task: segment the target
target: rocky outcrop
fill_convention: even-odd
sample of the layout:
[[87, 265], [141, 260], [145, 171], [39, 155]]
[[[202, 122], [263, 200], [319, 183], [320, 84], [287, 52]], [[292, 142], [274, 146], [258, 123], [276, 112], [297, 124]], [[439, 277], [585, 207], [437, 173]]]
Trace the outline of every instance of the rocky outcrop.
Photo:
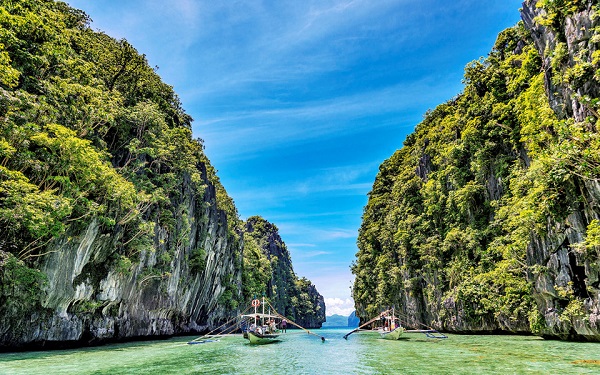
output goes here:
[[501, 32], [488, 58], [470, 63], [465, 70], [465, 90], [454, 99], [429, 112], [399, 150], [381, 165], [363, 214], [363, 223], [359, 231], [357, 261], [352, 268], [356, 277], [353, 290], [357, 313], [364, 322], [389, 306], [395, 306], [408, 326], [428, 325], [440, 330], [467, 333], [488, 333], [492, 332], [533, 333], [549, 338], [600, 341], [600, 205], [598, 121], [600, 110], [600, 8], [595, 1], [528, 1], [522, 5], [523, 23]]
[[[593, 55], [598, 49], [598, 43], [591, 38], [595, 35], [595, 28], [600, 25], [600, 19], [595, 15], [594, 2], [590, 1], [578, 6], [580, 9], [567, 15], [560, 14], [553, 16], [554, 22], [547, 26], [540, 24], [539, 20], [548, 17], [548, 12], [542, 8], [536, 7], [537, 1], [531, 0], [524, 2], [521, 13], [524, 24], [530, 31], [536, 47], [543, 58], [543, 63], [545, 74], [545, 82], [550, 105], [560, 118], [573, 118], [577, 121], [584, 121], [586, 117], [594, 115], [590, 108], [585, 102], [584, 98], [598, 98], [600, 94], [600, 86], [591, 80]], [[584, 71], [578, 72], [578, 77], [571, 82], [560, 77], [568, 69], [577, 65]]]
[[289, 252], [278, 232], [278, 228], [273, 224], [258, 216], [254, 216], [247, 219], [244, 230], [255, 240], [269, 263], [271, 267], [271, 274], [266, 286], [266, 290], [267, 296], [275, 309], [279, 312], [284, 315], [288, 312], [290, 295], [289, 297], [287, 290], [290, 286], [293, 287], [297, 278], [294, 272]]
[[266, 290], [266, 296], [277, 311], [281, 314], [286, 316], [302, 326], [308, 328], [320, 328], [326, 319], [324, 298], [318, 292], [315, 286], [305, 278], [298, 278], [294, 272], [289, 251], [279, 235], [277, 227], [259, 216], [252, 216], [246, 221], [245, 230], [258, 245], [271, 266], [271, 273]]
[[[26, 316], [16, 317], [3, 316], [4, 320], [13, 322], [10, 328], [1, 332], [0, 346], [10, 348], [44, 346], [70, 346], [143, 337], [167, 336], [187, 332], [199, 332], [211, 327], [236, 313], [221, 297], [227, 288], [232, 289], [236, 299], [240, 299], [242, 250], [240, 241], [230, 234], [225, 212], [217, 208], [215, 189], [207, 178], [205, 167], [203, 175], [206, 186], [203, 197], [196, 195], [189, 179], [182, 181], [179, 205], [185, 206], [186, 218], [178, 218], [180, 226], [184, 221], [190, 223], [188, 241], [179, 241], [170, 231], [158, 226], [154, 227], [153, 245], [139, 252], [136, 262], [123, 269], [114, 257], [121, 235], [118, 230], [106, 234], [97, 220], [92, 220], [81, 233], [70, 233], [55, 240], [48, 248], [48, 254], [43, 259], [41, 269], [48, 279], [42, 288], [44, 296], [41, 309]], [[202, 249], [205, 256], [202, 269], [192, 267], [190, 260], [197, 249]]]
[[[192, 136], [192, 118], [186, 113], [172, 87], [163, 82], [144, 57], [124, 39], [118, 40], [91, 29], [89, 17], [59, 0], [24, 0], [2, 3], [2, 31], [0, 38], [0, 240], [0, 350], [42, 346], [78, 346], [106, 341], [156, 337], [211, 329], [238, 314], [244, 299], [244, 240], [238, 212], [204, 153], [203, 141]], [[281, 258], [277, 281], [270, 288], [301, 290], [312, 298], [317, 292], [294, 277], [288, 253], [271, 246], [272, 258]], [[22, 27], [22, 22], [45, 26], [42, 34], [34, 27]], [[321, 304], [306, 303], [305, 308], [325, 307]]]
[[307, 278], [302, 278], [296, 283], [297, 291], [297, 297], [301, 304], [298, 306], [292, 305], [291, 311], [291, 315], [295, 317], [295, 321], [302, 326], [306, 328], [321, 328], [326, 319], [326, 308], [323, 296], [317, 291], [316, 286], [312, 284]]
[[[598, 256], [577, 249], [585, 239], [588, 226], [591, 221], [600, 217], [600, 185], [596, 179], [576, 178], [573, 184], [580, 197], [573, 197], [569, 215], [562, 221], [549, 219], [545, 236], [533, 236], [527, 250], [527, 263], [534, 271], [528, 276], [534, 285], [534, 296], [541, 315], [541, 334], [546, 337], [600, 341], [600, 297]], [[535, 6], [538, 1], [525, 1], [522, 10], [522, 19], [530, 31], [543, 62], [546, 90], [550, 105], [561, 119], [571, 118], [576, 122], [583, 122], [589, 117], [598, 118], [593, 102], [600, 96], [600, 85], [594, 77], [594, 54], [598, 52], [598, 32], [596, 28], [600, 26], [600, 20], [597, 16], [596, 2], [590, 1], [574, 6], [567, 12], [553, 14], [553, 23], [539, 22], [549, 17], [549, 10]]]

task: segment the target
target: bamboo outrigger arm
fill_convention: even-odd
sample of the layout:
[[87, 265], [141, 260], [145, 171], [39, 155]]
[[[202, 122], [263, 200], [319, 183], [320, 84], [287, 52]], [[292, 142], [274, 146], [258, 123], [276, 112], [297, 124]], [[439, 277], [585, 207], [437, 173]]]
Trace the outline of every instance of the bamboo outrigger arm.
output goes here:
[[309, 334], [313, 335], [320, 338], [322, 342], [325, 342], [325, 337], [321, 336], [318, 335], [305, 328], [294, 322], [288, 318], [278, 313], [273, 306], [269, 303], [269, 306], [272, 308], [276, 315], [277, 315], [282, 319], [286, 319], [286, 321], [295, 326], [303, 330]]
[[309, 334], [313, 335], [320, 338], [322, 341], [323, 343], [326, 339], [324, 338], [326, 337], [320, 336], [301, 326], [289, 319], [279, 314], [278, 315], [279, 317], [283, 319], [286, 319], [288, 322], [289, 323], [303, 330]]

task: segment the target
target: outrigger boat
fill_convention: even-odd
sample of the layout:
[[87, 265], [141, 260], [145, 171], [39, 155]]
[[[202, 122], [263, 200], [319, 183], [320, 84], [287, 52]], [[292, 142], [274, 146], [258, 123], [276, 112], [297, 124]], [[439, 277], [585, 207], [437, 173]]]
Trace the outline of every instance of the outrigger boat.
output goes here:
[[[421, 324], [423, 326], [427, 327], [427, 329], [407, 329], [402, 326], [400, 319], [395, 316], [395, 310], [392, 308], [381, 313], [376, 317], [372, 319], [350, 332], [343, 336], [345, 340], [352, 334], [359, 331], [374, 332], [378, 332], [382, 339], [393, 340], [398, 340], [402, 337], [404, 333], [420, 333], [425, 334], [427, 338], [442, 339], [447, 338], [447, 336], [432, 328]], [[378, 327], [367, 329], [362, 328], [369, 325], [376, 326], [382, 324]]]
[[383, 326], [378, 329], [381, 338], [389, 340], [397, 340], [401, 337], [405, 330], [401, 325], [398, 318], [395, 317], [393, 308], [391, 315], [383, 314], [381, 315], [380, 319], [384, 322]]
[[[241, 325], [244, 338], [249, 340], [250, 344], [266, 344], [278, 341], [280, 331], [276, 328], [280, 322], [282, 317], [278, 314], [271, 314], [270, 305], [269, 306], [269, 311], [265, 314], [265, 299], [263, 296], [262, 301], [255, 298], [252, 302], [252, 306], [254, 307], [254, 314], [249, 314], [241, 315], [242, 321]], [[262, 312], [258, 313], [258, 306], [262, 306]]]

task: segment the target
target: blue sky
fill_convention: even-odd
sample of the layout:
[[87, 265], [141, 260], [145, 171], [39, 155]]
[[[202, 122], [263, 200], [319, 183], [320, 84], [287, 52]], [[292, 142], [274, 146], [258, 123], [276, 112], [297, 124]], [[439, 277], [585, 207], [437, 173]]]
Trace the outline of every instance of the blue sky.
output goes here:
[[404, 139], [422, 119], [424, 113], [461, 92], [464, 65], [490, 52], [498, 32], [519, 22], [520, 0], [319, 0], [211, 0], [68, 0], [69, 4], [86, 12], [93, 20], [92, 26], [116, 38], [125, 38], [155, 66], [164, 81], [174, 87], [187, 111], [194, 119], [194, 136], [204, 139], [206, 152], [228, 193], [235, 201], [242, 219], [257, 214], [276, 224], [291, 253], [295, 272], [312, 280], [326, 300], [328, 314], [349, 314], [354, 308], [349, 295], [353, 277], [349, 269], [357, 251], [356, 239], [364, 205], [380, 164], [401, 146]]

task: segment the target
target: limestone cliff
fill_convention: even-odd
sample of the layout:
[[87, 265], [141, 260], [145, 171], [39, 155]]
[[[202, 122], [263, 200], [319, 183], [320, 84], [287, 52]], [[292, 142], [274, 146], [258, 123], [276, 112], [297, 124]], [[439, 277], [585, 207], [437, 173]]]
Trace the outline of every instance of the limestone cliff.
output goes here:
[[274, 307], [280, 314], [284, 315], [306, 328], [320, 328], [325, 319], [325, 307], [324, 300], [310, 281], [305, 278], [298, 278], [294, 272], [289, 252], [285, 244], [282, 240], [275, 225], [258, 216], [254, 216], [247, 219], [245, 226], [245, 240], [258, 246], [264, 257], [260, 261], [269, 265], [268, 269], [267, 284], [264, 291]]
[[[527, 261], [530, 266], [540, 265], [545, 271], [528, 275], [534, 284], [534, 296], [545, 323], [541, 332], [543, 336], [600, 341], [600, 280], [599, 259], [597, 254], [577, 250], [587, 237], [588, 227], [593, 220], [600, 218], [600, 186], [597, 175], [576, 175], [572, 182], [576, 187], [567, 216], [560, 220], [549, 217], [546, 236], [534, 235], [527, 249]], [[600, 82], [597, 74], [600, 31], [599, 9], [596, 1], [586, 1], [565, 5], [563, 10], [547, 6], [538, 8], [536, 1], [525, 1], [522, 10], [522, 18], [532, 37], [543, 61], [546, 92], [551, 106], [559, 118], [577, 124], [585, 124], [590, 134], [597, 134], [597, 102], [600, 97]], [[567, 308], [576, 301], [580, 306], [579, 317], [575, 319], [561, 319], [561, 313]], [[570, 296], [563, 295], [565, 290], [569, 292]]]
[[[51, 0], [0, 1], [0, 175], [0, 350], [37, 347], [78, 346], [108, 341], [156, 337], [210, 329], [238, 314], [246, 301], [242, 281], [253, 279], [245, 276], [243, 225], [235, 206], [204, 153], [203, 140], [192, 138], [191, 117], [186, 113], [172, 87], [164, 83], [153, 68], [126, 40], [117, 40], [90, 28], [88, 16], [63, 2]], [[273, 247], [272, 257], [276, 278], [268, 290], [297, 290], [310, 297], [302, 312], [284, 310], [307, 325], [316, 326], [320, 315], [305, 312], [316, 308], [324, 313], [323, 301], [309, 281], [306, 286], [294, 277], [287, 251]]]
[[[83, 231], [70, 233], [55, 239], [47, 249], [47, 255], [42, 258], [41, 269], [47, 279], [42, 288], [43, 297], [40, 308], [24, 312], [24, 316], [12, 316], [5, 310], [2, 318], [5, 323], [0, 329], [1, 346], [16, 348], [39, 346], [84, 345], [97, 342], [170, 335], [186, 332], [199, 332], [216, 325], [237, 312], [221, 298], [228, 287], [236, 300], [240, 300], [242, 243], [229, 233], [226, 213], [216, 207], [215, 189], [202, 171], [206, 186], [204, 197], [198, 197], [191, 188], [191, 182], [187, 178], [179, 184], [182, 191], [179, 203], [185, 206], [186, 218], [177, 219], [179, 223], [189, 222], [189, 240], [183, 243], [174, 238], [173, 233], [157, 226], [152, 237], [153, 245], [137, 254], [137, 261], [125, 269], [120, 268], [115, 253], [122, 236], [118, 231], [106, 232], [95, 218]], [[193, 267], [191, 260], [196, 249], [203, 249], [204, 259], [201, 269]]]
[[458, 332], [495, 332], [532, 333], [551, 338], [599, 341], [600, 257], [600, 183], [600, 146], [597, 128], [600, 98], [600, 10], [594, 1], [531, 1], [523, 3], [522, 23], [501, 33], [489, 55], [466, 66], [464, 92], [429, 112], [400, 149], [381, 165], [365, 208], [359, 234], [357, 260], [352, 269], [357, 278], [352, 291], [358, 314], [363, 321], [392, 305], [409, 325], [425, 324], [443, 330]]

